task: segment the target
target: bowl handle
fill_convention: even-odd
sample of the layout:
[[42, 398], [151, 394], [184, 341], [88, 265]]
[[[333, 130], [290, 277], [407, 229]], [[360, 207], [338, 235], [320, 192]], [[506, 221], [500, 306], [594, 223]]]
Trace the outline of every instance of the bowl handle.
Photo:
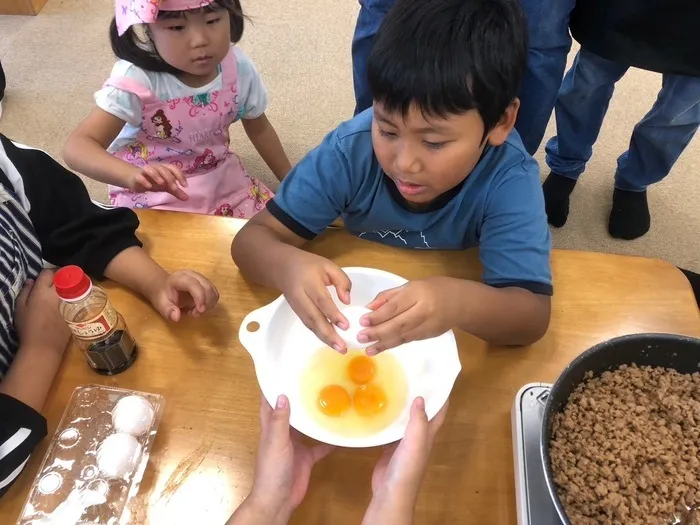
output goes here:
[[[254, 359], [261, 349], [262, 351], [262, 344], [268, 328], [267, 325], [270, 319], [270, 310], [274, 307], [274, 302], [251, 312], [245, 317], [241, 323], [239, 331], [239, 341]], [[257, 328], [252, 331], [248, 328], [254, 328], [253, 324], [257, 324]]]

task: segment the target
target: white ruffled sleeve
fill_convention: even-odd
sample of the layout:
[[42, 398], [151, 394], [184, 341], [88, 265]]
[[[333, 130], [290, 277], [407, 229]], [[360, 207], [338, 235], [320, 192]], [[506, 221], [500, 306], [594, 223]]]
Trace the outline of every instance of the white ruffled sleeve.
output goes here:
[[252, 61], [245, 52], [236, 46], [233, 50], [237, 60], [238, 78], [239, 116], [245, 119], [254, 119], [259, 117], [267, 110], [268, 104], [268, 93], [259, 73]]
[[[104, 86], [94, 94], [94, 98], [97, 106], [103, 110], [123, 120], [133, 126], [140, 126], [142, 119], [142, 102], [138, 96], [130, 92], [110, 86]], [[110, 78], [126, 77], [146, 86], [150, 88], [150, 80], [144, 71], [131, 63], [120, 59], [114, 66], [111, 73]]]

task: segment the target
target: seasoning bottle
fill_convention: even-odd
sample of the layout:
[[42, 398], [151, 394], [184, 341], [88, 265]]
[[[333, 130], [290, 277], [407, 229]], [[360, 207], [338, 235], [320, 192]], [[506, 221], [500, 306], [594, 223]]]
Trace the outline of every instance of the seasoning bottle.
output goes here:
[[61, 314], [67, 323], [77, 343], [85, 353], [89, 364], [96, 372], [105, 375], [115, 375], [129, 368], [137, 357], [138, 349], [126, 326], [123, 318], [112, 306], [105, 291], [94, 285], [79, 266], [66, 266], [56, 272], [53, 280], [56, 291], [61, 300], [59, 308]]

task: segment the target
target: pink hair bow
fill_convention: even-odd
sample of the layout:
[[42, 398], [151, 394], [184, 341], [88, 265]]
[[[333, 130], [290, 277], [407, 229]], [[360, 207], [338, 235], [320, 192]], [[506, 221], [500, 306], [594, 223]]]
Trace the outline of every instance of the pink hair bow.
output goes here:
[[175, 11], [182, 11], [204, 7], [213, 2], [215, 0], [116, 0], [116, 12], [115, 16], [118, 34], [121, 36], [131, 25], [154, 23], [157, 19], [160, 10]]

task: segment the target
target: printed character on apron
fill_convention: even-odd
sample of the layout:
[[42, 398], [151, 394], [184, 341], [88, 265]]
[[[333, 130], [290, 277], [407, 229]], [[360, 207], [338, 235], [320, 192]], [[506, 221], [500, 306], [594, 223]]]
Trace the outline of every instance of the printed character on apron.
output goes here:
[[222, 90], [169, 100], [160, 100], [147, 88], [134, 80], [124, 77], [112, 77], [104, 84], [135, 94], [142, 102], [142, 123], [138, 136], [128, 145], [113, 153], [116, 157], [139, 167], [149, 163], [173, 164], [181, 169], [187, 178], [188, 187], [183, 189], [189, 196], [188, 201], [180, 201], [166, 192], [135, 193], [125, 188], [109, 186], [110, 198], [113, 205], [134, 208], [145, 208], [180, 211], [250, 218], [263, 208], [273, 194], [263, 183], [248, 175], [238, 156], [230, 150], [229, 126], [238, 119], [239, 109], [237, 90], [237, 62], [232, 48], [221, 64], [223, 85]]

